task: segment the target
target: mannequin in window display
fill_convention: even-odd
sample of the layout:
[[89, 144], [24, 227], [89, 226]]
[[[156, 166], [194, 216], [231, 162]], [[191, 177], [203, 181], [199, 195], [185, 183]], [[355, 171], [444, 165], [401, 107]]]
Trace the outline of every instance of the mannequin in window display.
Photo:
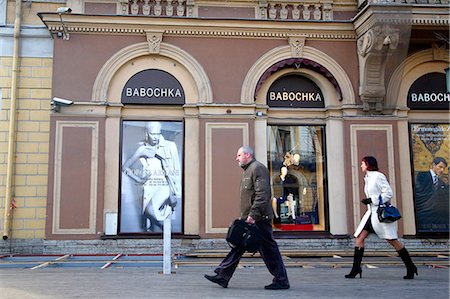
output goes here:
[[280, 178], [282, 186], [282, 196], [278, 198], [272, 198], [272, 207], [274, 211], [275, 216], [274, 223], [295, 223], [297, 213], [298, 203], [297, 205], [298, 197], [298, 181], [296, 177], [288, 173], [288, 168], [285, 166], [283, 166], [280, 171]]
[[[283, 167], [281, 169], [280, 179], [283, 186], [283, 196], [273, 202], [273, 208], [277, 207], [277, 211], [278, 219], [275, 217], [275, 223], [279, 223], [304, 224], [318, 224], [317, 213], [317, 200], [314, 185], [310, 181], [314, 176], [305, 169], [303, 167], [300, 163], [300, 155], [297, 153], [287, 152], [284, 157]], [[287, 219], [283, 216], [283, 222], [280, 216], [280, 204], [284, 208], [288, 207], [289, 214]], [[292, 194], [292, 205], [289, 200], [288, 194]]]
[[[135, 181], [142, 184], [143, 188], [142, 211], [142, 224], [144, 231], [155, 232], [161, 232], [163, 227], [163, 222], [171, 213], [173, 209], [181, 198], [181, 173], [178, 153], [176, 143], [166, 140], [161, 133], [161, 123], [157, 122], [148, 122], [146, 125], [145, 140], [139, 143], [139, 147], [136, 151], [122, 166], [123, 173], [127, 175]], [[138, 160], [142, 165], [142, 173], [137, 173], [130, 168]]]

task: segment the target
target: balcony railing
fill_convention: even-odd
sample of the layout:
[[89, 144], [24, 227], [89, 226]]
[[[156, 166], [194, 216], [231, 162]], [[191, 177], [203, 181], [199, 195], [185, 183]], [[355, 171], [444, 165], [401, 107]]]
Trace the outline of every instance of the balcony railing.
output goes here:
[[430, 5], [439, 4], [449, 4], [449, 0], [358, 0], [358, 7], [362, 8], [361, 7], [366, 5], [367, 4], [394, 4], [392, 3], [398, 4], [402, 3], [407, 4], [413, 4], [411, 5], [418, 4], [432, 4]]
[[194, 17], [194, 1], [177, 0], [126, 0], [121, 2], [121, 13], [125, 15], [133, 15], [156, 16], [166, 16], [170, 17], [174, 16], [179, 17]]
[[[333, 20], [333, 6], [340, 4], [331, 0], [256, 0], [247, 2], [249, 7], [255, 8], [255, 19], [280, 20], [294, 20], [329, 21]], [[120, 13], [126, 15], [162, 16], [173, 17], [198, 17], [198, 5], [195, 0], [120, 0]], [[440, 6], [449, 4], [449, 0], [357, 0], [358, 7], [361, 8], [369, 4], [384, 4], [389, 5], [393, 4], [398, 5], [438, 5]], [[232, 6], [234, 1], [223, 1], [223, 7]]]
[[[332, 0], [310, 0], [302, 1], [296, 0], [295, 2], [291, 0], [279, 1], [265, 1], [261, 0], [250, 3], [255, 9], [255, 19], [286, 20], [333, 20]], [[120, 12], [125, 15], [164, 16], [173, 17], [197, 17], [197, 9], [195, 0], [121, 0], [120, 3], [121, 7]], [[224, 7], [228, 4], [224, 2]]]
[[332, 1], [310, 1], [292, 2], [287, 3], [287, 1], [259, 1], [259, 5], [260, 9], [258, 18], [262, 19], [281, 20], [333, 20]]

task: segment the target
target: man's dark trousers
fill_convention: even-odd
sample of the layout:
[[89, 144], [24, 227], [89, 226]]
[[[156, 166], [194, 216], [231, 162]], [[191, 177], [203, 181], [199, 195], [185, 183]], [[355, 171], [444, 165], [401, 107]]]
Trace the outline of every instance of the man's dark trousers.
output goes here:
[[[272, 224], [270, 220], [266, 220], [264, 221], [258, 221], [255, 223], [260, 230], [262, 237], [262, 243], [259, 251], [270, 273], [274, 276], [273, 281], [284, 285], [289, 284], [285, 267], [277, 244], [273, 237]], [[245, 250], [241, 248], [232, 248], [226, 257], [214, 271], [217, 274], [228, 281], [230, 280], [235, 270], [239, 263], [240, 259], [245, 252]]]

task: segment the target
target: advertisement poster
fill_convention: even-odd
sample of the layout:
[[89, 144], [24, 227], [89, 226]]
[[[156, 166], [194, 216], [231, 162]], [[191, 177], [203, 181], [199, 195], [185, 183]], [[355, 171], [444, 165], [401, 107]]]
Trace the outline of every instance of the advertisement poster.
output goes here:
[[182, 178], [183, 122], [165, 121], [122, 121], [122, 128], [120, 215], [120, 233], [162, 233], [164, 219], [171, 216], [172, 222], [172, 233], [182, 233]]
[[450, 128], [449, 124], [411, 124], [412, 153], [413, 161], [414, 181], [415, 207], [417, 223], [417, 232], [422, 233], [444, 232], [449, 233], [449, 160], [449, 138]]

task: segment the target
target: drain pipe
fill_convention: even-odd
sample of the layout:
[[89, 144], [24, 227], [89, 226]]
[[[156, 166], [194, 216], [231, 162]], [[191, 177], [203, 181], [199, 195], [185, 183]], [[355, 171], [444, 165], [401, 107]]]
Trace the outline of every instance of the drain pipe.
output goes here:
[[16, 0], [15, 12], [14, 35], [13, 37], [14, 41], [13, 50], [12, 73], [11, 91], [10, 110], [8, 146], [6, 181], [6, 190], [4, 206], [3, 238], [3, 240], [7, 240], [9, 236], [12, 212], [12, 185], [14, 165], [15, 149], [16, 110], [17, 97], [19, 70], [20, 38], [21, 16], [21, 10], [22, 6], [21, 0]]

